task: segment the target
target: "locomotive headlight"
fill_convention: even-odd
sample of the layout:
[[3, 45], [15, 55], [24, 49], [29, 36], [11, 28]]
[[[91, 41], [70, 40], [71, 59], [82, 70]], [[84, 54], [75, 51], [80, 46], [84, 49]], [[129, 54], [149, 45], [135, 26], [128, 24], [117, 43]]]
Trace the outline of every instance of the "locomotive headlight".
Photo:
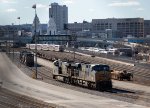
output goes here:
[[93, 82], [94, 79], [93, 75], [91, 79], [92, 79]]

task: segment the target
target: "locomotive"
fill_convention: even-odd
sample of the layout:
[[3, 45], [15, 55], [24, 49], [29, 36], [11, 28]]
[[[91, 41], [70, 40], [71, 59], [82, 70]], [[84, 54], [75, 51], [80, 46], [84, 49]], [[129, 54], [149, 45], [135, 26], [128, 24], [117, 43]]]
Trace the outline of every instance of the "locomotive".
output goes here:
[[87, 86], [89, 88], [96, 88], [96, 89], [101, 91], [102, 90], [108, 90], [112, 89], [112, 85], [111, 76], [110, 67], [108, 65], [102, 64], [93, 64], [77, 63], [65, 61], [57, 60], [53, 62], [54, 66], [53, 73], [53, 79], [56, 79], [62, 81], [66, 83], [68, 83], [76, 85], [80, 85]]
[[20, 62], [25, 64], [25, 65], [30, 67], [34, 66], [34, 54], [30, 53], [32, 52], [26, 51], [21, 51], [20, 54]]

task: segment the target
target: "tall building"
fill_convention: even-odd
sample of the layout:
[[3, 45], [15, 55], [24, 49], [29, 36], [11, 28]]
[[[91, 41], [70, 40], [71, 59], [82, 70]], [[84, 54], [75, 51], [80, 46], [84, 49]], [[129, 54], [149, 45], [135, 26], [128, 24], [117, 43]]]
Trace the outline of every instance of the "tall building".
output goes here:
[[62, 32], [64, 29], [64, 24], [68, 24], [68, 7], [65, 5], [60, 5], [57, 3], [52, 3], [50, 8], [49, 9], [49, 18], [52, 16], [53, 17], [57, 27], [57, 31], [60, 32]]

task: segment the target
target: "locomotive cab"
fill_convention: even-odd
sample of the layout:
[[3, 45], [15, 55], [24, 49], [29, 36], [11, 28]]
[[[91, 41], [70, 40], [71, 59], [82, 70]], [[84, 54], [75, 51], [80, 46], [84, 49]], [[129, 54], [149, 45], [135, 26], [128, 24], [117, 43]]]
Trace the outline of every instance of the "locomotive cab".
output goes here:
[[95, 74], [95, 77], [96, 87], [98, 90], [107, 89], [111, 89], [112, 87], [111, 77], [110, 68], [108, 65], [102, 65], [98, 64], [92, 67], [92, 72], [96, 73]]

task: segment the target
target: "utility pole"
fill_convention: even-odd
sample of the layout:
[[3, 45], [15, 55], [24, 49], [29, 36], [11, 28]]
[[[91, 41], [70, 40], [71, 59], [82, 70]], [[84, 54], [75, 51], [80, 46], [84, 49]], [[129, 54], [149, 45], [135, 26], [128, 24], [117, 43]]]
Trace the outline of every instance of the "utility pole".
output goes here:
[[35, 21], [34, 19], [35, 23], [34, 21], [35, 25], [34, 24], [35, 28], [35, 32], [34, 34], [35, 44], [35, 71], [36, 69], [35, 76], [37, 80], [37, 42], [36, 29], [36, 5], [35, 3], [32, 7], [34, 10], [35, 8]]
[[13, 62], [14, 60], [14, 31], [13, 33]]
[[73, 60], [75, 63], [75, 49], [76, 39], [77, 37], [75, 33], [73, 35], [74, 45], [73, 53], [74, 55]]
[[[14, 29], [13, 32], [13, 62], [14, 60], [14, 37], [15, 29], [13, 28]], [[13, 24], [12, 22], [12, 25], [14, 28]]]
[[[18, 30], [17, 35], [18, 37], [19, 35], [19, 31], [21, 27], [20, 26], [20, 17], [17, 17], [18, 21], [18, 25], [17, 32]], [[19, 41], [19, 48], [21, 44], [20, 43], [20, 38]], [[19, 66], [21, 67], [21, 62], [20, 60]], [[20, 55], [19, 54], [19, 56], [20, 56]]]
[[10, 56], [10, 31], [8, 30], [9, 42], [9, 58]]
[[[20, 21], [20, 17], [17, 17], [18, 21], [18, 36], [21, 35], [21, 30]], [[19, 38], [19, 46], [21, 46], [21, 42]]]

